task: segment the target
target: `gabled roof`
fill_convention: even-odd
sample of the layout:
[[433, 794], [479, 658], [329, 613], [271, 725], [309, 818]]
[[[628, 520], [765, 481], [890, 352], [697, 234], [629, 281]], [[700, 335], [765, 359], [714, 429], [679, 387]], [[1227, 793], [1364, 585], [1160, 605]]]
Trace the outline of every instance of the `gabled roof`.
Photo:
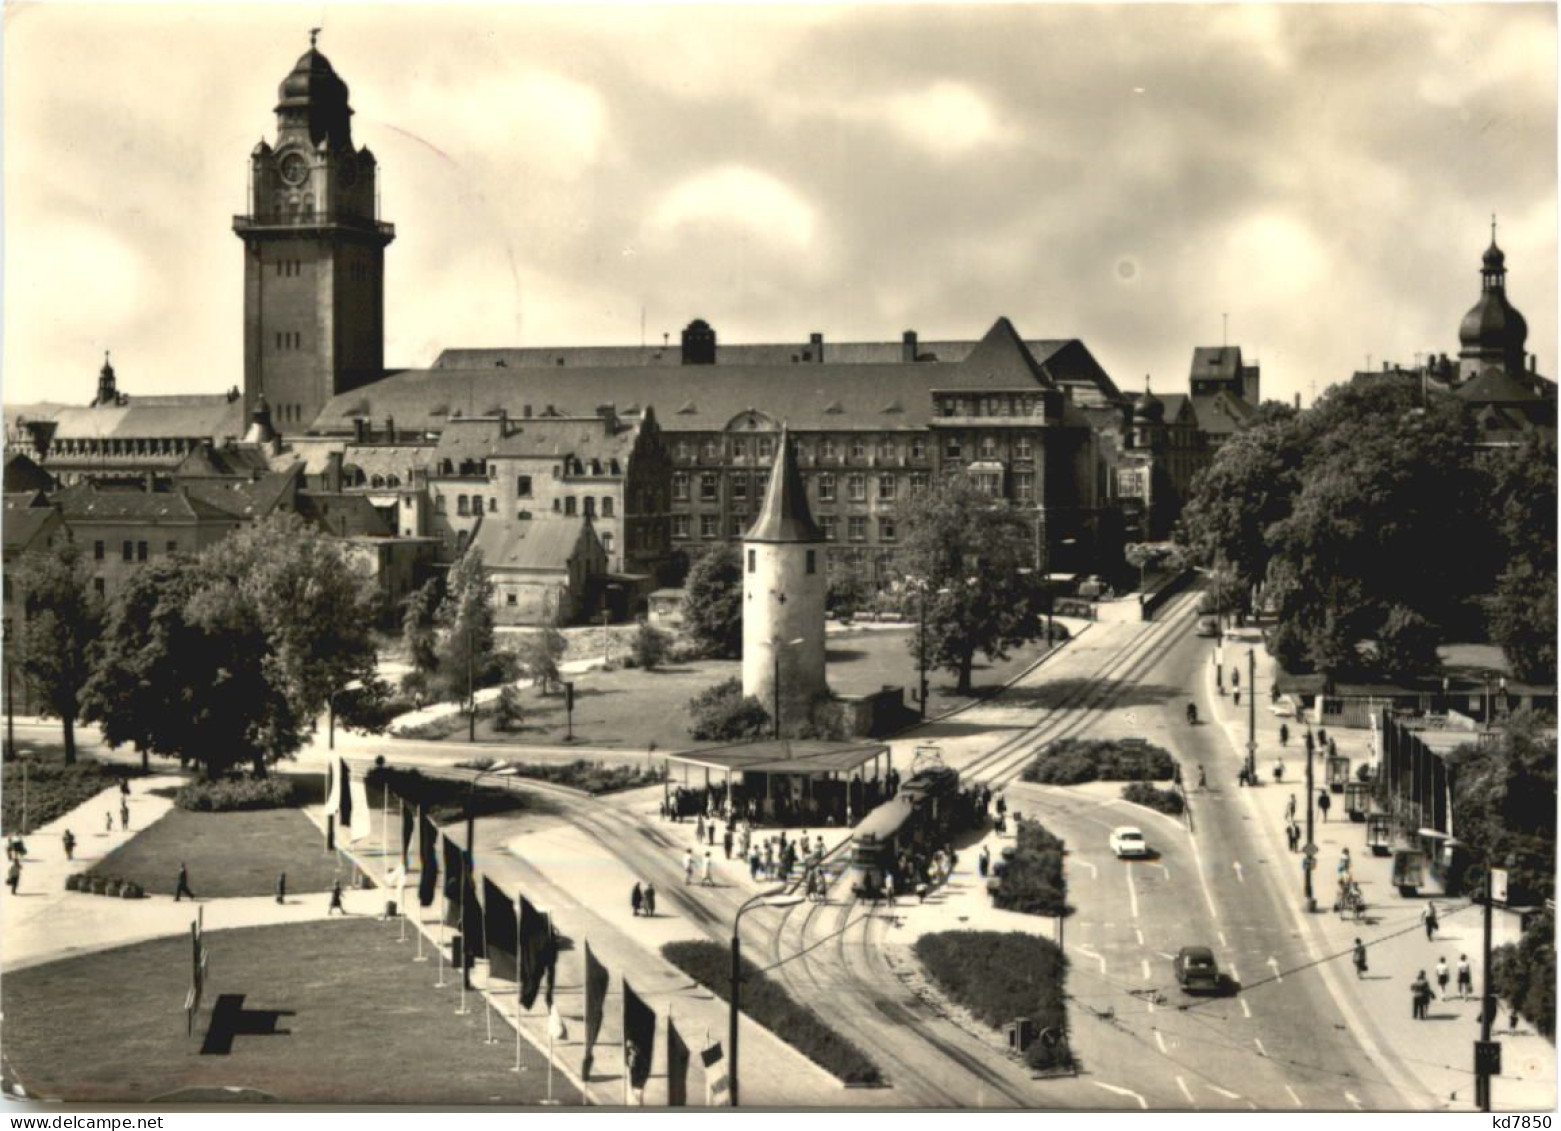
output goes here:
[[[471, 370], [493, 368], [677, 368], [683, 366], [681, 346], [677, 342], [665, 345], [466, 348], [443, 349], [434, 362], [434, 369]], [[771, 366], [818, 363], [817, 348], [813, 342], [719, 344], [716, 355], [716, 366]], [[905, 343], [900, 340], [827, 342], [823, 343], [823, 361], [832, 364], [899, 364], [905, 360]], [[927, 363], [957, 363], [963, 361], [979, 343], [969, 339], [916, 341], [917, 360]], [[1039, 339], [1025, 343], [1041, 361], [1066, 344], [1067, 339]]]
[[128, 403], [64, 408], [55, 415], [55, 442], [73, 439], [240, 439], [245, 429], [242, 399], [230, 399], [225, 395], [208, 396], [136, 398]]
[[184, 489], [169, 491], [119, 490], [101, 490], [89, 481], [56, 493], [53, 497], [67, 523], [100, 522], [184, 522], [204, 520], [236, 520], [237, 516], [228, 508], [218, 506]]
[[1538, 395], [1508, 374], [1503, 368], [1496, 366], [1487, 366], [1476, 376], [1458, 388], [1455, 395], [1466, 402], [1476, 404], [1525, 404], [1540, 400]]
[[192, 451], [174, 470], [175, 477], [242, 478], [254, 478], [269, 471], [271, 466], [271, 456], [261, 445], [240, 442], [221, 445], [202, 444]]
[[615, 459], [622, 465], [631, 453], [636, 439], [636, 429], [631, 425], [617, 424], [614, 428], [605, 418], [593, 415], [580, 417], [550, 417], [522, 419], [474, 418], [449, 420], [432, 454], [434, 460], [449, 459], [457, 464], [460, 460], [532, 456], [546, 458], [573, 456], [588, 464], [594, 459], [605, 465]]
[[[925, 428], [932, 415], [931, 389], [1013, 388], [1017, 381], [1050, 388], [1056, 375], [1027, 348], [1016, 350], [1012, 327], [1003, 320], [987, 337], [993, 341], [981, 358], [974, 347], [964, 362], [953, 364], [820, 364], [680, 366], [674, 374], [662, 367], [570, 367], [402, 370], [330, 400], [313, 423], [314, 432], [351, 434], [355, 418], [393, 416], [401, 428], [443, 432], [462, 406], [504, 409], [511, 421], [525, 425], [526, 410], [532, 410], [532, 425], [549, 405], [561, 417], [584, 417], [594, 414], [598, 405], [612, 403], [662, 406], [658, 416], [663, 432], [716, 432], [751, 407], [788, 422], [793, 432], [857, 430], [883, 432]], [[1078, 342], [1061, 343], [1053, 359], [1079, 375], [1066, 383], [1110, 383]]]
[[1218, 347], [1195, 347], [1190, 374], [1191, 380], [1210, 379], [1230, 381], [1244, 374], [1240, 346], [1222, 346]]
[[583, 540], [595, 540], [596, 536], [588, 518], [544, 514], [528, 520], [497, 522], [485, 520], [479, 526], [470, 546], [482, 553], [484, 566], [488, 568], [565, 572]]
[[234, 518], [250, 520], [264, 518], [279, 509], [290, 510], [295, 508], [297, 488], [304, 467], [301, 461], [281, 471], [269, 472], [258, 480], [203, 481], [195, 480], [179, 483], [180, 487], [194, 499], [223, 511]]
[[62, 522], [59, 510], [45, 502], [39, 492], [6, 493], [4, 501], [4, 514], [0, 529], [3, 533], [3, 546], [7, 555], [28, 551], [37, 540]]
[[1225, 436], [1233, 433], [1248, 424], [1256, 414], [1256, 409], [1244, 400], [1235, 396], [1226, 389], [1213, 394], [1193, 394], [1191, 398], [1194, 406], [1199, 430], [1210, 435]]
[[54, 479], [28, 456], [19, 452], [8, 452], [5, 457], [3, 475], [4, 491], [9, 492], [50, 490], [54, 485]]
[[787, 428], [782, 426], [776, 467], [769, 478], [763, 505], [753, 524], [743, 536], [743, 542], [780, 543], [815, 543], [824, 541], [822, 532], [811, 516], [803, 483]]
[[1048, 389], [1056, 386], [1028, 349], [1007, 317], [999, 317], [972, 352], [960, 364], [960, 369], [969, 377], [993, 386], [1027, 387], [1036, 383]]

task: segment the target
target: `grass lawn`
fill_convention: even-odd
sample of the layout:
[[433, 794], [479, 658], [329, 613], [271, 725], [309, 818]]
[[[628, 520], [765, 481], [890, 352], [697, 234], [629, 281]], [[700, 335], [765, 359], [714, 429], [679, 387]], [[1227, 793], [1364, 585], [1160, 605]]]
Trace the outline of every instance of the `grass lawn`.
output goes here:
[[[485, 1021], [480, 1005], [465, 1016], [455, 1015], [457, 984], [436, 990], [429, 966], [412, 963], [413, 942], [398, 944], [395, 926], [357, 919], [208, 932], [209, 970], [206, 998], [194, 1037], [187, 1036], [183, 1006], [190, 979], [190, 943], [188, 937], [162, 939], [9, 973], [5, 978], [6, 1062], [30, 1095], [79, 1102], [144, 1102], [188, 1091], [210, 1101], [225, 1087], [253, 1089], [280, 1102], [322, 1105], [389, 1105], [535, 1104], [546, 1094], [546, 1063], [525, 1044], [525, 1072], [514, 1074], [514, 1030], [496, 1023], [497, 1045], [484, 1045]], [[243, 995], [241, 1027], [264, 1030], [274, 1013], [275, 1031], [234, 1035], [228, 1052], [201, 1052], [218, 995]], [[555, 1096], [572, 1105], [579, 1096], [563, 1077], [555, 1075]]]
[[[741, 1011], [845, 1083], [874, 1084], [881, 1082], [881, 1073], [864, 1052], [831, 1028], [817, 1013], [793, 1000], [778, 982], [767, 977], [744, 958]], [[730, 994], [730, 952], [724, 944], [705, 941], [670, 942], [662, 947], [663, 955], [674, 965], [727, 1002]]]
[[[598, 670], [575, 675], [574, 743], [632, 750], [686, 748], [699, 745], [687, 733], [687, 705], [690, 699], [714, 684], [741, 675], [740, 661], [703, 660], [674, 665], [648, 672], [634, 669]], [[858, 630], [828, 635], [827, 674], [830, 689], [843, 694], [864, 694], [888, 685], [904, 686], [907, 698], [907, 723], [914, 720], [914, 705], [908, 700], [918, 681], [915, 659], [908, 649], [915, 629]], [[507, 731], [497, 730], [491, 718], [478, 718], [476, 740], [535, 745], [564, 745], [567, 729], [563, 695], [542, 696], [531, 688], [521, 692], [525, 718], [519, 726]], [[930, 672], [929, 716], [990, 696], [1044, 654], [1045, 644], [1034, 644], [1015, 651], [1007, 661], [987, 665], [979, 656], [974, 672], [975, 696], [955, 696], [955, 677], [945, 672]], [[466, 740], [468, 725], [464, 715], [419, 733], [419, 738]]]
[[188, 864], [191, 887], [200, 898], [273, 894], [278, 873], [286, 872], [289, 892], [327, 891], [338, 874], [346, 882], [352, 878], [350, 865], [339, 872], [336, 854], [324, 852], [324, 835], [298, 808], [218, 813], [196, 813], [175, 809], [103, 859], [91, 871], [95, 874], [131, 880], [142, 885], [148, 893], [173, 895], [181, 860]]
[[[1067, 961], [1059, 948], [1048, 940], [1022, 932], [950, 931], [924, 935], [913, 944], [916, 955], [942, 992], [985, 1024], [997, 1029], [1020, 1015], [1032, 1018], [1039, 1033], [1047, 1029], [1066, 1034], [1067, 1021], [1064, 991]], [[1060, 1068], [1071, 1063], [1065, 1047], [1054, 1050], [1037, 1041], [1028, 1051], [1026, 1060], [1034, 1068]]]
[[[3, 833], [9, 834], [22, 831], [24, 800], [27, 830], [35, 829], [70, 811], [105, 790], [116, 786], [121, 779], [139, 773], [129, 767], [103, 764], [80, 756], [74, 765], [66, 766], [63, 761], [63, 749], [57, 745], [40, 744], [18, 740], [18, 760], [4, 762], [0, 799], [3, 803]], [[24, 762], [26, 786], [24, 791]]]

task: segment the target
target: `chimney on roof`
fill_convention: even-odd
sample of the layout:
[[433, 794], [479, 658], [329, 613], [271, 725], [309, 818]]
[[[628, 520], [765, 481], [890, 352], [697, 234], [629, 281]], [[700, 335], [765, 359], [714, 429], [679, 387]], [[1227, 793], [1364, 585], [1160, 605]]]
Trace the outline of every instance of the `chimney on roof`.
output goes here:
[[682, 331], [682, 365], [712, 365], [716, 364], [717, 336], [715, 331], [704, 319], [695, 319]]
[[902, 362], [907, 364], [916, 362], [918, 351], [918, 336], [916, 330], [905, 330], [902, 335]]
[[394, 442], [396, 438], [395, 422], [393, 416], [387, 416], [385, 420], [385, 436], [388, 441]]
[[596, 406], [596, 415], [606, 422], [607, 427], [610, 432], [617, 432], [619, 425], [619, 420], [615, 403], [607, 403]]
[[367, 441], [369, 423], [367, 419], [359, 417], [353, 419], [354, 431], [354, 440], [358, 443], [363, 443]]
[[1532, 373], [1537, 374], [1537, 353], [1531, 353], [1529, 359], [1529, 372]]
[[343, 470], [342, 454], [338, 451], [329, 451], [327, 455], [323, 477], [325, 490], [329, 493], [338, 493], [342, 490]]
[[523, 418], [528, 419], [532, 418], [532, 407], [529, 403], [523, 406]]
[[810, 335], [810, 349], [814, 361], [818, 363], [823, 363], [824, 359], [824, 335], [820, 332], [812, 332]]

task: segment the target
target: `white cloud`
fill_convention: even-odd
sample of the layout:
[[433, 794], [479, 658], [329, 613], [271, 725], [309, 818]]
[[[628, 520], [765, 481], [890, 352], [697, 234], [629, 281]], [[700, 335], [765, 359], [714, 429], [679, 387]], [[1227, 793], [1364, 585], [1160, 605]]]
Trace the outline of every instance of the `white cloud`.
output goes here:
[[650, 215], [647, 233], [655, 242], [696, 233], [703, 229], [720, 228], [733, 229], [764, 242], [806, 251], [814, 245], [818, 225], [814, 208], [787, 184], [766, 173], [740, 165], [729, 165], [699, 173], [680, 182], [663, 196]]
[[952, 157], [1005, 140], [1010, 131], [1003, 127], [988, 100], [967, 85], [952, 81], [939, 81], [920, 91], [892, 96], [867, 110], [869, 114], [879, 115], [897, 132], [934, 156]]
[[29, 326], [29, 333], [70, 338], [84, 330], [97, 340], [111, 341], [148, 314], [148, 296], [162, 289], [154, 285], [149, 263], [134, 247], [106, 229], [79, 222], [58, 220], [39, 225], [8, 225], [5, 269], [8, 320], [15, 329], [19, 321]]

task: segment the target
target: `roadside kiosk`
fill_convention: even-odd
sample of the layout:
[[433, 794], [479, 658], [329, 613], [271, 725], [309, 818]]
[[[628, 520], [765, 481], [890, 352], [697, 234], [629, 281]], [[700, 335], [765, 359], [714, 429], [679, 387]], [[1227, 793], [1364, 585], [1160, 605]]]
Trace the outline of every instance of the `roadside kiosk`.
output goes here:
[[1392, 850], [1393, 832], [1391, 815], [1385, 813], [1371, 813], [1366, 818], [1366, 841], [1374, 856], [1389, 856]]
[[1393, 852], [1392, 882], [1402, 896], [1411, 897], [1416, 896], [1424, 883], [1425, 867], [1425, 856], [1420, 850], [1413, 848], [1400, 848]]
[[1348, 757], [1343, 755], [1330, 755], [1327, 759], [1327, 772], [1330, 791], [1334, 793], [1343, 793], [1350, 780], [1350, 761]]
[[1344, 807], [1351, 821], [1358, 823], [1365, 821], [1371, 805], [1371, 789], [1368, 783], [1357, 781], [1347, 782], [1344, 791], [1345, 798]]

